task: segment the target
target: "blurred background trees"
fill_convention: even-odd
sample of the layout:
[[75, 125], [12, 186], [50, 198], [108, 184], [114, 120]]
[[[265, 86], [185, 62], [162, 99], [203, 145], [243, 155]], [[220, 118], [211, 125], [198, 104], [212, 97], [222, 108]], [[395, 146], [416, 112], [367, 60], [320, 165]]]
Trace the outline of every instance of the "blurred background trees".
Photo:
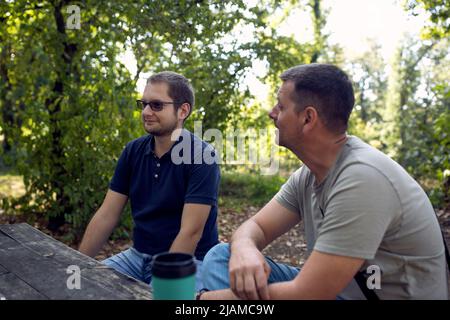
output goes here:
[[[264, 0], [250, 6], [246, 1], [95, 1], [91, 0], [77, 1], [60, 0], [32, 1], [18, 0], [0, 2], [0, 165], [3, 172], [12, 172], [23, 178], [25, 193], [19, 197], [2, 197], [2, 211], [11, 214], [24, 214], [30, 219], [45, 219], [50, 230], [57, 230], [65, 221], [71, 225], [74, 239], [80, 236], [90, 218], [102, 201], [119, 155], [127, 142], [144, 134], [134, 100], [141, 94], [135, 87], [142, 75], [163, 70], [175, 70], [191, 79], [196, 90], [196, 106], [186, 125], [191, 131], [196, 120], [202, 120], [203, 130], [218, 128], [225, 133], [238, 129], [264, 129], [272, 125], [267, 116], [268, 107], [274, 103], [279, 73], [299, 63], [323, 62], [339, 64], [354, 79], [356, 102], [349, 131], [392, 156], [418, 180], [429, 194], [436, 208], [449, 206], [450, 80], [449, 33], [449, 4], [442, 0], [413, 0], [404, 2], [404, 8], [414, 15], [421, 10], [430, 14], [421, 38], [405, 37], [392, 61], [383, 61], [379, 43], [372, 41], [367, 53], [355, 58], [345, 58], [341, 47], [331, 44], [325, 31], [328, 11], [321, 0], [283, 1]], [[281, 34], [278, 29], [294, 10], [303, 10], [310, 18], [313, 40], [300, 42], [295, 37]], [[251, 183], [258, 194], [266, 194], [261, 185], [271, 192], [278, 187], [284, 177], [298, 167], [298, 161], [286, 150], [278, 149], [281, 160], [280, 179], [269, 178], [267, 183]], [[256, 77], [267, 85], [267, 100], [256, 97], [248, 87], [248, 76], [259, 66], [263, 66], [264, 72]], [[244, 183], [244, 179], [234, 179], [231, 175], [249, 171], [256, 175], [260, 172], [258, 167], [223, 165], [223, 169], [231, 172], [224, 181]], [[134, 72], [122, 59], [124, 52], [131, 52], [135, 58]], [[70, 5], [76, 5], [80, 10], [79, 29], [76, 23]]]

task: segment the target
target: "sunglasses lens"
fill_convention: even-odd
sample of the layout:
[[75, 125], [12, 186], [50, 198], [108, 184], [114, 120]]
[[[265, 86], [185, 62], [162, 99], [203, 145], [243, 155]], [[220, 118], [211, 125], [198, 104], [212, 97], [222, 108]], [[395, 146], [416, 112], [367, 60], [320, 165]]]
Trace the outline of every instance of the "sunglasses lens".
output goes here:
[[141, 100], [136, 100], [137, 106], [139, 109], [144, 110], [147, 105], [149, 105], [152, 110], [155, 111], [160, 111], [162, 110], [164, 106], [164, 102], [158, 101], [151, 101], [149, 102]]
[[155, 111], [161, 111], [163, 108], [163, 103], [158, 101], [151, 101], [153, 102], [149, 102], [149, 104], [152, 110]]

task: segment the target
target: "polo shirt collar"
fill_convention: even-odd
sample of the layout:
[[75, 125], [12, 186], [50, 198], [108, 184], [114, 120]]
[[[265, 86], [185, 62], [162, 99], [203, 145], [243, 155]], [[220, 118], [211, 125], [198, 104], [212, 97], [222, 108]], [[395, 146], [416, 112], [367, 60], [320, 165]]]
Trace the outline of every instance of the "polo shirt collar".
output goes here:
[[[154, 152], [155, 142], [155, 138], [153, 135], [149, 134], [150, 135], [150, 139], [147, 145], [145, 155], [149, 155], [152, 154], [156, 156]], [[171, 147], [167, 153], [166, 151], [166, 154], [170, 154], [173, 148], [179, 143], [183, 140], [183, 136], [187, 136], [189, 133], [190, 132], [183, 128], [181, 133], [175, 142]], [[165, 156], [164, 154], [163, 157]]]

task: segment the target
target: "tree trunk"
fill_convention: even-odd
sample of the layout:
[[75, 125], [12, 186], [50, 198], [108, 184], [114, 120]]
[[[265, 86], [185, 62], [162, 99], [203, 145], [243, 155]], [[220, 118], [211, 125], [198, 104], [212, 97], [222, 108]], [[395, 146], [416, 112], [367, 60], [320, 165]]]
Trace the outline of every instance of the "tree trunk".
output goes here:
[[[52, 166], [53, 170], [52, 177], [52, 190], [56, 190], [56, 202], [59, 210], [57, 215], [49, 218], [48, 226], [49, 230], [55, 231], [65, 223], [65, 214], [70, 214], [73, 209], [70, 203], [69, 197], [64, 191], [64, 184], [61, 178], [69, 175], [64, 166], [64, 151], [62, 143], [63, 134], [58, 116], [61, 111], [61, 105], [64, 95], [64, 86], [63, 79], [70, 77], [72, 70], [72, 61], [77, 49], [76, 44], [71, 44], [63, 40], [64, 50], [61, 54], [64, 63], [57, 72], [57, 78], [55, 81], [52, 95], [46, 99], [45, 104], [50, 116], [50, 128], [52, 144], [51, 154], [53, 162]], [[66, 39], [66, 34], [64, 18], [61, 11], [64, 3], [60, 2], [54, 6], [54, 16], [58, 31], [63, 39]]]
[[[1, 88], [0, 95], [0, 101], [3, 101], [1, 112], [3, 126], [2, 127], [2, 131], [4, 138], [2, 145], [3, 150], [4, 154], [9, 153], [12, 149], [12, 143], [10, 140], [11, 130], [14, 125], [14, 118], [13, 105], [11, 100], [7, 98], [7, 93], [11, 91], [11, 84], [9, 80], [7, 65], [7, 61], [10, 59], [11, 49], [9, 45], [5, 45], [2, 50], [2, 54], [0, 57], [0, 78], [3, 84], [3, 88]], [[4, 43], [4, 39], [0, 38], [0, 42]]]
[[312, 9], [313, 17], [314, 41], [314, 50], [311, 57], [311, 63], [316, 63], [323, 49], [324, 41], [322, 33], [322, 29], [324, 24], [323, 22], [321, 9], [320, 4], [320, 0], [311, 0], [310, 3]]

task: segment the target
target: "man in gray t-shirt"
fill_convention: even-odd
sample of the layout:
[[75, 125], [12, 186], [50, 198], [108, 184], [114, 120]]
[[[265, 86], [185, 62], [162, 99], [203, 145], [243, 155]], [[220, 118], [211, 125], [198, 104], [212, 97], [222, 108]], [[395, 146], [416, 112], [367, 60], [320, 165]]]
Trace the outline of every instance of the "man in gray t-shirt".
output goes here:
[[[236, 230], [229, 244], [216, 245], [205, 257], [203, 278], [206, 289], [213, 290], [200, 295], [202, 299], [336, 299], [364, 299], [364, 294], [354, 279], [357, 273], [368, 275], [361, 283], [365, 291], [374, 292], [381, 299], [448, 299], [445, 253], [440, 227], [428, 197], [418, 184], [401, 166], [384, 154], [355, 137], [346, 135], [348, 119], [354, 104], [354, 96], [351, 83], [346, 74], [335, 66], [323, 64], [310, 64], [291, 68], [281, 75], [283, 83], [278, 92], [278, 102], [269, 115], [279, 130], [279, 144], [293, 151], [304, 165], [294, 173], [268, 204]], [[301, 219], [304, 223], [309, 256], [302, 269], [277, 263], [261, 254], [261, 250], [276, 238], [296, 225]]]
[[[314, 250], [331, 254], [361, 258], [365, 260], [361, 270], [366, 272], [369, 267], [382, 271], [379, 288], [376, 292], [380, 299], [433, 299], [446, 298], [447, 292], [446, 265], [442, 238], [435, 213], [425, 193], [402, 167], [382, 153], [355, 137], [349, 136], [335, 164], [321, 184], [316, 184], [314, 175], [305, 165], [293, 174], [275, 197], [280, 204], [290, 210], [299, 214], [304, 222], [306, 239], [309, 253]], [[365, 298], [354, 281], [338, 295], [345, 299], [360, 299]]]

